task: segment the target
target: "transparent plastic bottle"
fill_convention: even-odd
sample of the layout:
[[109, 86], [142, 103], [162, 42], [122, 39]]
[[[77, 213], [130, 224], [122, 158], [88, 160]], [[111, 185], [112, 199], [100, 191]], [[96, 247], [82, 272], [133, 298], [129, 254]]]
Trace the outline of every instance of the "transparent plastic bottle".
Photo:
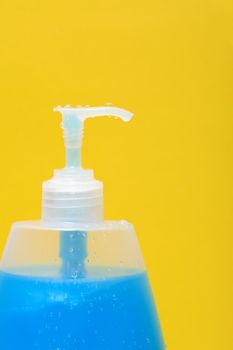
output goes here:
[[103, 216], [103, 187], [101, 182], [95, 180], [92, 171], [82, 169], [80, 156], [84, 122], [86, 118], [106, 115], [119, 117], [126, 121], [131, 119], [132, 113], [113, 107], [101, 107], [83, 108], [59, 107], [54, 109], [62, 113], [65, 145], [66, 149], [66, 168], [54, 171], [54, 177], [43, 184], [42, 217], [40, 221], [17, 222], [13, 225], [4, 252], [0, 267], [0, 350], [106, 350], [147, 349], [160, 350], [164, 349], [159, 322], [140, 249], [133, 226], [125, 221], [104, 221]]

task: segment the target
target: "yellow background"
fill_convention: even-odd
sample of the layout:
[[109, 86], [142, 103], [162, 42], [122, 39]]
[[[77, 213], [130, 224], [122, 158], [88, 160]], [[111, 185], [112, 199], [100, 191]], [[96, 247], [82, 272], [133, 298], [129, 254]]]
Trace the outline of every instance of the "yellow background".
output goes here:
[[232, 139], [233, 123], [233, 3], [229, 0], [146, 0], [142, 1], [96, 0], [82, 1], [2, 0], [0, 14], [0, 69], [1, 133], [0, 142], [1, 156], [0, 201], [0, 245], [2, 249], [12, 221], [40, 217], [41, 181], [50, 177], [54, 168], [62, 167], [64, 155], [58, 115], [51, 112], [54, 105], [102, 105], [107, 101], [135, 112], [135, 118], [130, 124], [108, 119], [91, 120], [86, 123], [86, 135], [83, 154], [85, 167], [95, 168], [96, 177], [105, 182], [105, 206], [106, 218], [119, 219], [123, 218], [135, 223], [157, 301], [167, 347], [172, 350], [225, 350], [233, 348], [233, 240], [232, 236], [233, 222], [233, 143]]

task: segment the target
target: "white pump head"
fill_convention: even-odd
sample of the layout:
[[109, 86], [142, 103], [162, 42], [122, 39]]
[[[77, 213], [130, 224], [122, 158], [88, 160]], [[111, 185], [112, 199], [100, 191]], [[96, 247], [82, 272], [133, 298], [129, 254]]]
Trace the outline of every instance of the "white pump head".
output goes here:
[[103, 187], [102, 182], [95, 180], [92, 170], [84, 170], [81, 166], [81, 151], [84, 123], [85, 119], [101, 116], [112, 116], [121, 118], [124, 121], [128, 121], [132, 118], [133, 114], [123, 109], [115, 107], [81, 107], [73, 108], [69, 106], [62, 107], [58, 106], [53, 110], [62, 113], [62, 126], [64, 134], [64, 140], [66, 151], [66, 165], [64, 169], [54, 171], [54, 177], [43, 183], [42, 208], [42, 220], [49, 224], [55, 225], [61, 223], [96, 222], [103, 220]]

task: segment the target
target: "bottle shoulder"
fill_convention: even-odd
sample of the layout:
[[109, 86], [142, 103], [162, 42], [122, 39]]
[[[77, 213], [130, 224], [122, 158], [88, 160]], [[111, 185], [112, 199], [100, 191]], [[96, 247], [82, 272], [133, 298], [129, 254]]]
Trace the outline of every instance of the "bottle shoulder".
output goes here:
[[49, 224], [40, 220], [33, 220], [31, 221], [22, 221], [16, 222], [12, 224], [12, 229], [22, 229], [41, 230], [64, 231], [130, 231], [134, 230], [133, 224], [125, 220], [113, 221], [115, 220], [106, 220], [95, 222], [65, 223]]

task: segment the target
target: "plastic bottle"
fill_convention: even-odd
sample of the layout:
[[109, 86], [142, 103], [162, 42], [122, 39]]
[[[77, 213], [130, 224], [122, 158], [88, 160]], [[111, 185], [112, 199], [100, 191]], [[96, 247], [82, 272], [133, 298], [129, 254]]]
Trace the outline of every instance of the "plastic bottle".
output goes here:
[[68, 106], [54, 108], [62, 114], [62, 125], [66, 150], [66, 165], [64, 169], [54, 171], [54, 177], [43, 183], [42, 208], [42, 219], [38, 221], [17, 222], [13, 224], [4, 252], [0, 267], [0, 350], [106, 350], [147, 349], [160, 350], [164, 349], [160, 328], [143, 260], [133, 226], [125, 221], [103, 221], [103, 187], [101, 182], [94, 179], [93, 171], [81, 169], [81, 148], [84, 120], [91, 117], [106, 116], [120, 117], [123, 121], [129, 121], [133, 115], [129, 112], [115, 107], [72, 108]]

